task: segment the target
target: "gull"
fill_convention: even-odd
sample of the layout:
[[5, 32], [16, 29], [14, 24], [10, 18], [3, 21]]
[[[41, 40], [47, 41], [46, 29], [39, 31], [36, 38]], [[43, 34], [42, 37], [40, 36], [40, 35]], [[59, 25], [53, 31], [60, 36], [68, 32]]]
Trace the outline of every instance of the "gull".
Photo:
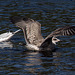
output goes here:
[[15, 24], [15, 25], [23, 30], [24, 36], [26, 43], [25, 47], [28, 49], [33, 50], [37, 50], [37, 51], [42, 50], [46, 51], [44, 50], [53, 51], [55, 49], [56, 45], [56, 43], [60, 41], [57, 37], [62, 36], [66, 36], [75, 35], [75, 26], [68, 26], [62, 27], [57, 29], [51, 33], [44, 39], [42, 35], [41, 34], [41, 24], [38, 22], [32, 19], [20, 16], [14, 16], [10, 18], [12, 23]]
[[8, 40], [18, 32], [22, 29], [20, 29], [14, 32], [9, 32], [11, 31], [1, 34], [0, 35], [0, 42], [7, 41]]

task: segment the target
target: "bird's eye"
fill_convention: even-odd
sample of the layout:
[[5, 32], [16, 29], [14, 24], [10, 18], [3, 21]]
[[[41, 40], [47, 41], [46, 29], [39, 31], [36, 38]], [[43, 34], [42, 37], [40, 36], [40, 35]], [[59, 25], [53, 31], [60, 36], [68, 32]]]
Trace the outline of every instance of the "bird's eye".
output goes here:
[[53, 39], [55, 41], [58, 39]]

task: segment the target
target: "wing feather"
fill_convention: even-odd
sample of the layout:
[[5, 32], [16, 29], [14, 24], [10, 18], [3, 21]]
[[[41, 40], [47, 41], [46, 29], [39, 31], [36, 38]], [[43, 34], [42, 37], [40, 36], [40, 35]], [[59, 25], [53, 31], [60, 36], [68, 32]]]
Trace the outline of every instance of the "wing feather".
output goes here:
[[36, 45], [39, 45], [42, 41], [43, 40], [44, 40], [41, 34], [41, 24], [38, 22], [32, 19], [24, 17], [14, 16], [16, 17], [11, 17], [12, 24], [13, 22], [15, 25], [23, 30], [24, 36], [27, 44], [28, 43]]
[[44, 46], [43, 47], [45, 46], [45, 42], [48, 46], [51, 42], [51, 37], [53, 37], [64, 36], [75, 35], [75, 26], [65, 26], [67, 27], [59, 28], [54, 31], [49, 35], [47, 36], [40, 46], [40, 47]]

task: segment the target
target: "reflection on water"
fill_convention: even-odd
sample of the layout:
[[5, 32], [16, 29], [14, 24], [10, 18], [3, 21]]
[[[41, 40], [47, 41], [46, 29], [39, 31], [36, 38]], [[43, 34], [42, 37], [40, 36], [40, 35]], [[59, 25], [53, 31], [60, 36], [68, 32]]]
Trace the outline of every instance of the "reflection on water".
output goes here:
[[[9, 52], [9, 49], [6, 53], [4, 50], [1, 54], [0, 52], [0, 58], [1, 58], [0, 62], [1, 60], [0, 64], [4, 63], [3, 64], [2, 66], [1, 64], [1, 72], [0, 70], [1, 74], [6, 74], [7, 72], [8, 75], [15, 74], [20, 74], [18, 75], [26, 73], [24, 74], [45, 74], [54, 73], [59, 74], [59, 70], [61, 73], [60, 74], [65, 71], [69, 71], [73, 70], [74, 67], [70, 65], [73, 65], [74, 64], [71, 60], [71, 64], [69, 60], [68, 62], [68, 55], [66, 59], [65, 60], [65, 56], [68, 54], [64, 55], [63, 56], [61, 52], [56, 52], [52, 53], [48, 52], [39, 52], [27, 51], [21, 52], [23, 51], [15, 51], [17, 50], [12, 51], [10, 50]], [[3, 56], [5, 56], [6, 55], [5, 59]], [[2, 71], [5, 70], [5, 73]], [[67, 59], [67, 63], [65, 63], [66, 61]]]
[[0, 42], [0, 48], [3, 48], [1, 49], [8, 47], [8, 48], [12, 48], [13, 46], [13, 44], [9, 41], [7, 42]]
[[[23, 46], [18, 43], [25, 43], [23, 35], [23, 33], [22, 31], [17, 34], [13, 36], [13, 38], [9, 39], [12, 41], [4, 42], [0, 43], [0, 75], [74, 75], [75, 73], [75, 36], [65, 37], [60, 37], [62, 41], [57, 44], [60, 48], [56, 50], [57, 51], [52, 53], [50, 52], [41, 52], [29, 51]], [[35, 1], [31, 0], [0, 0], [0, 34], [6, 32], [11, 31], [15, 31], [17, 30], [16, 26], [11, 23], [9, 19], [10, 16], [20, 15], [24, 16], [23, 15], [38, 21], [42, 24], [41, 30], [42, 28], [42, 34], [45, 38], [51, 32], [57, 28], [68, 25], [75, 25], [75, 0], [33, 0]]]

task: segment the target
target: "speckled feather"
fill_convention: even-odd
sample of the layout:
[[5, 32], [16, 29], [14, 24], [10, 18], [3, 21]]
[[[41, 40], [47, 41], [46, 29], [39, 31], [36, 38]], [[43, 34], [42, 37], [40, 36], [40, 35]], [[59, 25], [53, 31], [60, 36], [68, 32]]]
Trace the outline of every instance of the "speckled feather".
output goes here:
[[23, 17], [15, 16], [16, 17], [12, 17], [11, 20], [14, 24], [23, 30], [24, 36], [27, 44], [35, 45], [36, 46], [40, 48], [41, 49], [49, 50], [53, 50], [55, 46], [55, 45], [52, 41], [53, 38], [59, 36], [64, 36], [75, 35], [75, 26], [68, 26], [60, 28], [57, 29], [50, 34], [44, 39], [41, 34], [41, 24], [38, 22], [32, 19]]

